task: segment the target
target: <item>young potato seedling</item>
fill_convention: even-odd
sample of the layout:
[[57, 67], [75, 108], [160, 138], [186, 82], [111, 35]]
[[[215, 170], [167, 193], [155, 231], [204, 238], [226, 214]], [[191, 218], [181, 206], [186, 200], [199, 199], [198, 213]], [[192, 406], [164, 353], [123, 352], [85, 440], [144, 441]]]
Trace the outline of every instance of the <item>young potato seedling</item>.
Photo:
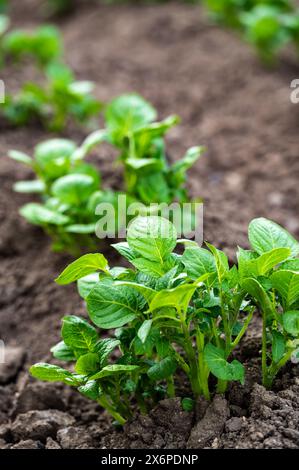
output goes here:
[[119, 161], [124, 165], [125, 183], [125, 190], [127, 194], [147, 205], [154, 203], [169, 203], [176, 201], [181, 203], [189, 201], [185, 186], [187, 170], [192, 167], [205, 150], [203, 147], [191, 147], [182, 158], [170, 166], [165, 146], [164, 135], [179, 122], [179, 118], [172, 115], [160, 122], [156, 122], [157, 113], [150, 103], [137, 94], [132, 93], [119, 96], [113, 100], [106, 106], [104, 119], [106, 126], [104, 130], [96, 131], [93, 135], [93, 141], [108, 142], [119, 150]]
[[215, 19], [227, 26], [235, 29], [240, 32], [243, 37], [256, 48], [259, 55], [263, 61], [270, 64], [274, 62], [278, 52], [288, 43], [293, 43], [298, 51], [299, 25], [299, 11], [295, 9], [293, 3], [289, 0], [262, 1], [258, 0], [225, 0], [221, 1], [215, 0], [205, 0], [206, 7], [212, 12]]
[[63, 42], [58, 30], [52, 26], [43, 26], [30, 33], [22, 30], [17, 30], [4, 34], [8, 26], [7, 20], [0, 18], [0, 38], [2, 34], [0, 46], [1, 55], [5, 59], [10, 58], [17, 62], [25, 58], [33, 58], [41, 70], [44, 76], [41, 84], [30, 82], [24, 84], [19, 92], [13, 96], [7, 94], [5, 102], [1, 108], [4, 117], [14, 125], [19, 126], [34, 122], [40, 122], [43, 126], [52, 131], [60, 132], [73, 120], [78, 123], [90, 126], [91, 128], [95, 127], [95, 117], [99, 115], [102, 104], [91, 95], [95, 84], [89, 81], [76, 81], [73, 72], [62, 62], [63, 54]]
[[20, 213], [31, 223], [42, 226], [47, 233], [53, 238], [53, 249], [57, 251], [66, 250], [77, 255], [82, 247], [95, 249], [96, 243], [90, 234], [94, 234], [97, 220], [95, 213], [96, 206], [101, 202], [114, 202], [117, 194], [107, 190], [101, 190], [101, 177], [99, 172], [91, 165], [84, 162], [84, 158], [93, 146], [90, 139], [83, 142], [82, 146], [77, 148], [73, 141], [65, 139], [52, 139], [36, 145], [33, 158], [21, 152], [14, 150], [10, 151], [9, 156], [32, 169], [36, 175], [36, 179], [28, 181], [21, 181], [15, 184], [14, 189], [19, 192], [28, 193], [36, 193], [40, 195], [43, 203], [29, 203], [21, 208]]
[[[97, 399], [120, 423], [132, 415], [130, 400], [135, 400], [144, 413], [160, 397], [166, 394], [170, 397], [176, 396], [175, 381], [176, 373], [180, 369], [186, 374], [195, 398], [202, 395], [209, 400], [211, 392], [211, 375], [218, 379], [217, 391], [223, 394], [229, 381], [244, 381], [244, 366], [230, 356], [246, 332], [254, 313], [260, 310], [263, 318], [262, 339], [262, 365], [263, 385], [270, 387], [275, 376], [291, 357], [297, 357], [299, 349], [299, 277], [298, 262], [299, 244], [291, 235], [275, 223], [263, 218], [253, 220], [249, 227], [249, 238], [253, 250], [238, 249], [238, 264], [230, 267], [226, 255], [208, 243], [206, 249], [189, 240], [178, 240], [174, 225], [166, 219], [155, 216], [139, 216], [129, 225], [126, 242], [116, 243], [113, 247], [131, 263], [131, 268], [111, 268], [103, 255], [94, 253], [83, 256], [68, 266], [55, 281], [62, 285], [77, 281], [79, 293], [85, 301], [90, 319], [95, 326], [103, 330], [115, 330], [109, 339], [99, 340], [95, 329], [84, 321], [84, 334], [75, 330], [68, 331], [66, 325], [81, 324], [77, 317], [66, 317], [63, 321], [62, 336], [64, 341], [51, 350], [57, 359], [77, 360], [74, 373], [49, 364], [37, 364], [31, 368], [31, 375], [42, 380], [59, 380], [74, 386], [91, 398]], [[121, 351], [118, 355], [102, 362], [102, 341], [109, 341]], [[184, 253], [180, 256], [173, 251], [178, 243], [185, 245]], [[184, 407], [190, 409], [190, 402], [185, 400]], [[92, 386], [93, 393], [85, 393]]]

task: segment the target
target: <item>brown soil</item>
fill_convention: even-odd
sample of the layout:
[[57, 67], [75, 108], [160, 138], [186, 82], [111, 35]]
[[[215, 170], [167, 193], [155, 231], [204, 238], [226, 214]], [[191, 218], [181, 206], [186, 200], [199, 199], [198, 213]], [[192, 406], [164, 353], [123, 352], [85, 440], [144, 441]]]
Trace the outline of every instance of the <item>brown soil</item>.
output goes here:
[[[192, 195], [205, 197], [204, 235], [206, 239], [225, 249], [232, 257], [236, 245], [247, 246], [247, 224], [254, 216], [266, 216], [284, 225], [298, 237], [299, 169], [297, 138], [299, 114], [299, 107], [289, 102], [290, 81], [298, 75], [299, 70], [291, 54], [286, 53], [277, 69], [269, 71], [261, 65], [248, 47], [231, 34], [210, 25], [199, 7], [174, 4], [156, 6], [84, 6], [59, 23], [64, 36], [67, 59], [79, 78], [93, 80], [97, 83], [96, 94], [103, 101], [121, 93], [135, 90], [153, 102], [162, 117], [172, 113], [181, 114], [182, 124], [171, 132], [169, 139], [169, 152], [173, 159], [179, 158], [190, 145], [205, 144], [209, 151], [190, 174], [189, 184]], [[288, 369], [277, 383], [275, 392], [267, 392], [257, 384], [256, 357], [258, 346], [252, 338], [244, 347], [242, 359], [247, 360], [248, 378], [245, 387], [233, 385], [225, 400], [218, 396], [208, 408], [202, 402], [196, 415], [183, 413], [178, 400], [164, 402], [147, 418], [141, 417], [126, 426], [125, 432], [112, 430], [108, 417], [93, 404], [62, 386], [39, 384], [28, 379], [27, 368], [35, 361], [50, 360], [49, 347], [59, 340], [60, 318], [65, 314], [85, 315], [74, 286], [62, 288], [54, 284], [53, 279], [70, 259], [66, 256], [51, 253], [49, 240], [40, 230], [29, 225], [18, 216], [18, 209], [28, 198], [14, 193], [11, 188], [15, 181], [28, 176], [27, 171], [5, 157], [9, 149], [16, 148], [30, 153], [35, 144], [49, 136], [41, 128], [13, 129], [1, 122], [0, 207], [0, 336], [11, 349], [14, 365], [7, 375], [7, 383], [0, 382], [0, 447], [142, 447], [299, 447], [298, 366]], [[31, 0], [20, 2], [13, 3], [13, 25], [31, 27], [39, 22], [39, 14], [32, 8], [39, 2]], [[109, 161], [109, 149], [102, 147], [94, 156], [102, 172], [105, 185], [118, 186], [118, 177]], [[6, 82], [8, 91], [15, 90], [31, 73], [30, 69], [7, 66], [1, 76]], [[84, 136], [82, 131], [70, 129], [67, 135], [79, 141]], [[102, 248], [111, 259], [111, 253], [106, 243]]]

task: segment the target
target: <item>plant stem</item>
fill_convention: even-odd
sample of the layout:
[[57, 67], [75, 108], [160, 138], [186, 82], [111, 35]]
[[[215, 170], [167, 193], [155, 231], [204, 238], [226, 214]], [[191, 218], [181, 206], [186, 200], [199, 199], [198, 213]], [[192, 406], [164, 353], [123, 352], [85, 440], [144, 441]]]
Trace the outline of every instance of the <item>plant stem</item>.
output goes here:
[[287, 363], [291, 356], [294, 350], [290, 349], [280, 360], [278, 363], [272, 363], [268, 370], [267, 379], [266, 383], [263, 385], [267, 388], [271, 388], [272, 386], [273, 381], [275, 377], [281, 368]]
[[196, 340], [198, 351], [198, 366], [201, 386], [204, 397], [208, 400], [210, 400], [209, 384], [208, 383], [209, 372], [205, 363], [204, 358], [204, 336], [200, 331], [197, 327]]
[[115, 420], [119, 422], [119, 424], [123, 425], [126, 423], [126, 419], [119, 414], [108, 401], [106, 397], [104, 395], [97, 400], [100, 405], [109, 412], [109, 413]]
[[267, 313], [263, 312], [263, 316], [262, 335], [262, 381], [263, 385], [267, 388], [269, 387], [268, 379], [267, 360], [267, 351], [266, 324], [266, 314]]
[[226, 380], [218, 379], [217, 386], [217, 392], [222, 394], [225, 393], [225, 392], [227, 388], [227, 382]]
[[189, 376], [193, 392], [196, 398], [200, 395], [201, 391], [201, 386], [199, 380], [198, 368], [197, 364], [197, 360], [196, 356], [190, 336], [189, 331], [184, 320], [183, 314], [181, 316], [181, 320], [182, 330], [184, 335], [185, 341], [185, 349], [188, 359], [190, 365]]
[[236, 347], [244, 335], [251, 320], [253, 315], [253, 311], [251, 312], [250, 312], [244, 323], [244, 324], [241, 330], [233, 342], [231, 343], [230, 352]]
[[174, 380], [173, 375], [167, 378], [167, 393], [169, 398], [171, 398], [175, 397], [175, 391]]

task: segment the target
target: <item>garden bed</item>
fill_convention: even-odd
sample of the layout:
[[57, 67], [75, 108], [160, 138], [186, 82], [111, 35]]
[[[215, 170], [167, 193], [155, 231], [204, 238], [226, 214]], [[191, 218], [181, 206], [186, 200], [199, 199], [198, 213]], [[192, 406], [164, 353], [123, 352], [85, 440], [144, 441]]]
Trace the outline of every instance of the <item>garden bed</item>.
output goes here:
[[[298, 126], [299, 108], [289, 101], [290, 81], [298, 75], [299, 69], [291, 56], [285, 55], [277, 69], [266, 69], [258, 61], [250, 49], [230, 33], [210, 25], [199, 7], [174, 4], [156, 6], [83, 6], [60, 23], [65, 42], [66, 58], [80, 79], [90, 79], [96, 83], [96, 96], [104, 101], [127, 91], [137, 91], [153, 103], [162, 118], [176, 111], [182, 117], [182, 124], [170, 133], [169, 142], [171, 159], [179, 158], [190, 145], [204, 144], [209, 150], [190, 173], [189, 184], [192, 195], [204, 197], [204, 237], [232, 256], [236, 245], [247, 246], [247, 226], [252, 217], [265, 216], [283, 225], [299, 238], [298, 206], [299, 196]], [[59, 287], [52, 281], [70, 259], [65, 255], [51, 253], [49, 241], [42, 231], [29, 225], [18, 216], [18, 209], [27, 197], [12, 192], [12, 185], [15, 181], [28, 176], [28, 172], [5, 157], [9, 149], [14, 148], [30, 153], [34, 145], [49, 136], [39, 128], [13, 129], [1, 122], [0, 205], [0, 336], [9, 348], [7, 352], [7, 367], [0, 375], [0, 448], [77, 447], [120, 448], [137, 447], [162, 448], [187, 447], [299, 447], [298, 366], [291, 366], [276, 380], [274, 392], [267, 392], [258, 384], [260, 379], [256, 371], [260, 338], [247, 338], [238, 354], [248, 367], [246, 386], [232, 385], [225, 398], [216, 397], [210, 406], [200, 401], [195, 413], [182, 412], [178, 399], [164, 401], [147, 417], [140, 417], [125, 426], [125, 432], [112, 428], [110, 419], [97, 406], [60, 385], [39, 384], [28, 377], [27, 368], [36, 361], [50, 360], [49, 348], [59, 340], [60, 318], [65, 314], [84, 315], [84, 308], [73, 286]], [[92, 157], [102, 172], [104, 186], [118, 187], [118, 170], [111, 166], [110, 150], [102, 146]], [[31, 15], [33, 1], [23, 1], [21, 10], [15, 4], [12, 24], [31, 27], [39, 22], [38, 14]], [[14, 91], [25, 78], [11, 64], [2, 74], [10, 92]], [[79, 142], [84, 135], [83, 131], [68, 129], [66, 135]], [[108, 243], [99, 244], [99, 250], [111, 256]]]

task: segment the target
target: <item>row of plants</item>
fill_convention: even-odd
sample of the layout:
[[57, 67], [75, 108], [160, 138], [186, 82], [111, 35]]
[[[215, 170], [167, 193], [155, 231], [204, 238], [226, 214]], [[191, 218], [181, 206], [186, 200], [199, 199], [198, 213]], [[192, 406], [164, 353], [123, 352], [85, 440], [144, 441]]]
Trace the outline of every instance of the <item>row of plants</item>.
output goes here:
[[[245, 382], [245, 366], [232, 356], [248, 329], [253, 316], [258, 309], [262, 314], [261, 343], [261, 373], [264, 386], [270, 388], [277, 373], [290, 360], [299, 361], [299, 244], [288, 232], [275, 223], [263, 218], [255, 219], [250, 223], [248, 233], [251, 250], [237, 249], [237, 264], [230, 265], [226, 254], [207, 242], [206, 249], [189, 240], [178, 239], [174, 225], [166, 219], [158, 216], [138, 216], [128, 227], [127, 241], [112, 245], [129, 262], [130, 267], [110, 267], [107, 258], [98, 253], [84, 255], [69, 265], [55, 281], [62, 286], [77, 281], [79, 294], [84, 299], [91, 323], [82, 318], [70, 315], [62, 319], [62, 341], [52, 348], [53, 355], [57, 360], [70, 362], [72, 366], [66, 369], [54, 364], [38, 363], [30, 368], [32, 376], [45, 381], [59, 381], [76, 388], [82, 394], [96, 401], [121, 424], [131, 417], [137, 407], [145, 414], [160, 398], [177, 396], [178, 377], [185, 374], [193, 394], [183, 399], [183, 408], [192, 409], [193, 400], [202, 395], [208, 400], [215, 389], [220, 393], [225, 392], [228, 382], [235, 381]], [[183, 254], [174, 251], [177, 245], [183, 245]]]
[[[19, 192], [40, 194], [41, 202], [27, 203], [19, 212], [31, 223], [42, 226], [53, 239], [53, 248], [57, 251], [66, 250], [77, 254], [81, 247], [92, 249], [96, 247], [95, 234], [101, 239], [101, 232], [108, 234], [106, 225], [102, 231], [97, 223], [99, 214], [95, 214], [100, 203], [110, 203], [114, 208], [112, 235], [120, 224], [125, 227], [128, 221], [125, 216], [127, 206], [134, 202], [139, 202], [147, 207], [152, 203], [164, 203], [168, 205], [175, 201], [182, 204], [189, 201], [186, 186], [186, 171], [195, 164], [204, 151], [204, 147], [191, 147], [184, 156], [173, 164], [168, 161], [164, 137], [168, 130], [179, 122], [179, 118], [173, 115], [157, 123], [157, 113], [153, 106], [137, 94], [125, 94], [114, 99], [105, 107], [105, 127], [90, 134], [79, 147], [69, 139], [53, 139], [40, 143], [35, 147], [33, 157], [16, 150], [10, 151], [9, 156], [30, 168], [37, 175], [34, 180], [16, 182], [14, 189]], [[122, 166], [123, 174], [122, 190], [125, 197], [125, 208], [121, 214], [119, 210], [119, 196], [123, 193], [107, 188], [103, 189], [100, 172], [92, 165], [84, 161], [85, 157], [97, 146], [104, 142], [118, 151], [117, 163]]]
[[30, 32], [19, 29], [8, 32], [9, 26], [9, 19], [7, 15], [0, 14], [0, 60], [3, 65], [9, 62], [25, 64], [28, 59], [36, 66], [36, 72], [40, 79], [40, 84], [33, 82], [27, 82], [21, 86], [19, 92], [14, 95], [7, 94], [5, 102], [1, 107], [1, 113], [7, 121], [13, 125], [19, 126], [37, 122], [52, 131], [60, 132], [72, 121], [91, 127], [95, 127], [102, 105], [92, 94], [94, 84], [90, 81], [77, 81], [71, 68], [66, 65], [63, 57], [64, 53], [63, 40], [57, 28], [49, 25], [41, 26]]
[[210, 12], [213, 19], [222, 24], [239, 32], [244, 39], [254, 46], [262, 60], [267, 63], [273, 63], [275, 60], [279, 51], [288, 44], [293, 44], [295, 49], [299, 54], [299, 11], [292, 0], [203, 0], [203, 2]]

